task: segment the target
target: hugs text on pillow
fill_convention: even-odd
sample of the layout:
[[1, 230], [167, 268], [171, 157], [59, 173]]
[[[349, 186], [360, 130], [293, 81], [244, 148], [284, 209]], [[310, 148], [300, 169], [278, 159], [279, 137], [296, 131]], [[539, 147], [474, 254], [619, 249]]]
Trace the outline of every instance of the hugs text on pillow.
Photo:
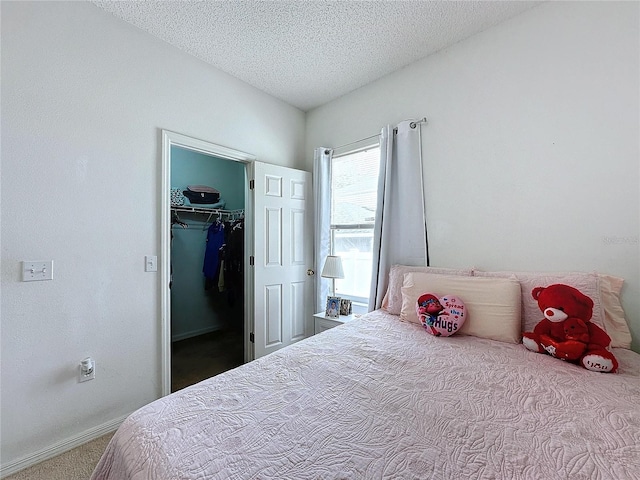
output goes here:
[[440, 298], [430, 292], [422, 295], [418, 299], [416, 305], [416, 312], [421, 323], [427, 332], [435, 336], [450, 336], [456, 333], [462, 326], [466, 319], [466, 309], [464, 303], [458, 298], [452, 295], [446, 295]]

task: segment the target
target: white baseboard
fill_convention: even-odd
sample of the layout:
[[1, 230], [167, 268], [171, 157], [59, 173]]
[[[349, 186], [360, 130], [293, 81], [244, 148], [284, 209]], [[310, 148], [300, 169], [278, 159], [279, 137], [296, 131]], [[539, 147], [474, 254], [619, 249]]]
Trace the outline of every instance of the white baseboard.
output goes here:
[[76, 436], [64, 440], [12, 462], [4, 464], [0, 467], [0, 478], [4, 478], [17, 472], [41, 462], [59, 455], [116, 430], [129, 415], [125, 415], [85, 431]]
[[174, 342], [201, 335], [219, 330], [220, 330], [220, 326], [215, 326], [211, 327], [207, 327], [200, 329], [182, 333], [176, 335], [172, 335], [171, 341]]

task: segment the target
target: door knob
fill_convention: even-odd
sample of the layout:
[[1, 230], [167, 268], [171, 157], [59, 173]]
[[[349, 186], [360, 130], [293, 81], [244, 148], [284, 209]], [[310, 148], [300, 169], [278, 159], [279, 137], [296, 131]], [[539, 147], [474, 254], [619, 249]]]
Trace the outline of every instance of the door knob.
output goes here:
[[307, 274], [308, 276], [312, 276], [315, 275], [315, 271], [314, 270], [309, 268], [308, 270], [307, 268]]

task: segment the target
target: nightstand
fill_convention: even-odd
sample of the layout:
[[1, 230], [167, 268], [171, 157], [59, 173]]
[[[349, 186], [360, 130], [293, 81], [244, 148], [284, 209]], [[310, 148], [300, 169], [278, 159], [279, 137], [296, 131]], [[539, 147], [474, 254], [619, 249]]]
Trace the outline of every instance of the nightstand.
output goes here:
[[337, 318], [327, 318], [324, 311], [313, 315], [314, 319], [314, 334], [317, 334], [326, 330], [333, 328], [349, 321], [357, 317], [355, 314], [347, 315], [341, 315]]

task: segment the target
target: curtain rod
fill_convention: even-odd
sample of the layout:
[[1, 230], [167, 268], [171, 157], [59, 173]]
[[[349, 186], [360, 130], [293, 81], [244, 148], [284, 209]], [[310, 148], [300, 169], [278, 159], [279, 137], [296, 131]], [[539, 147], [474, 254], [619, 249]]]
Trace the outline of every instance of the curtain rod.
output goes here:
[[329, 154], [331, 150], [336, 150], [342, 148], [362, 142], [371, 139], [378, 137], [379, 137], [379, 134], [375, 134], [361, 139], [356, 141], [355, 141], [335, 147], [334, 148], [325, 150], [325, 154]]
[[[411, 129], [415, 129], [418, 125], [425, 123], [425, 124], [428, 123], [426, 117], [423, 117], [422, 119], [415, 121], [411, 121], [409, 124], [409, 125]], [[398, 129], [397, 125], [393, 130], [395, 134], [396, 132], [397, 134]]]
[[410, 128], [414, 129], [418, 125], [424, 123], [428, 123], [428, 122], [425, 116], [422, 119], [415, 121], [410, 122]]
[[[331, 150], [336, 150], [342, 148], [362, 142], [379, 136], [379, 134], [369, 136], [359, 140], [345, 144], [325, 150], [325, 154], [329, 154]], [[416, 121], [411, 121], [409, 125], [413, 130], [419, 125], [423, 123], [428, 123], [426, 116], [421, 119]], [[397, 127], [393, 129], [397, 132]]]

